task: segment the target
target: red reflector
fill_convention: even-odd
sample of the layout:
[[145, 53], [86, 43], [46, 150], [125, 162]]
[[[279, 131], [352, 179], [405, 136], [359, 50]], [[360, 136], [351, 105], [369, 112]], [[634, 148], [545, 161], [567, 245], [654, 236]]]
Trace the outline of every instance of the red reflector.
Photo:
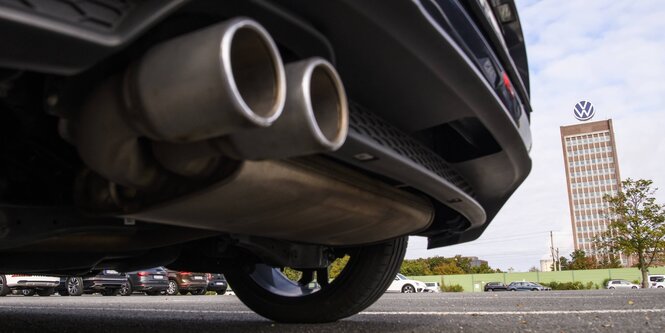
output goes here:
[[136, 275], [141, 276], [146, 276], [150, 273], [146, 272], [138, 272], [138, 274]]
[[506, 88], [511, 95], [514, 96], [514, 93], [512, 85], [509, 78], [505, 72], [504, 72], [502, 76], [503, 82], [506, 87]]

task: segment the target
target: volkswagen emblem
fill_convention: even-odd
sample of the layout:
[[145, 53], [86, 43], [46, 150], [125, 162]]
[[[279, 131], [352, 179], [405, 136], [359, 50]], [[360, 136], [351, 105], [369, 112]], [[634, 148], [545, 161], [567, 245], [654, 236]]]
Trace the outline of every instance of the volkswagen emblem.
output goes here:
[[573, 111], [574, 111], [574, 115], [577, 120], [582, 121], [588, 121], [594, 116], [595, 112], [594, 106], [589, 102], [587, 101], [580, 101], [580, 102], [576, 104]]

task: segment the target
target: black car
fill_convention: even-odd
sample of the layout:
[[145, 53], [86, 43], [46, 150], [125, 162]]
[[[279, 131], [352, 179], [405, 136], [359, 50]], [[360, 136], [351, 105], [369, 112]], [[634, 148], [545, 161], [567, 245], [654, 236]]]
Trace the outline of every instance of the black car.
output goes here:
[[228, 286], [227, 282], [223, 274], [215, 273], [208, 273], [207, 276], [208, 285], [207, 287], [207, 291], [215, 291], [218, 295], [222, 295], [226, 293]]
[[484, 291], [504, 291], [508, 290], [507, 286], [504, 283], [500, 282], [490, 282], [484, 285]]
[[[427, 237], [430, 249], [473, 241], [480, 236], [531, 171], [529, 68], [520, 20], [514, 0], [402, 0], [380, 1], [340, 0], [173, 0], [151, 1], [101, 0], [16, 1], [0, 1], [0, 259], [0, 272], [68, 274], [97, 268], [127, 272], [165, 264], [180, 272], [222, 272], [238, 297], [261, 316], [280, 322], [329, 322], [357, 314], [380, 298], [400, 268], [410, 235]], [[335, 260], [349, 260], [339, 278], [330, 282], [328, 271]], [[299, 281], [292, 281], [281, 272], [285, 266], [298, 271]]]
[[61, 277], [59, 286], [55, 289], [61, 296], [78, 296], [85, 294], [100, 293], [105, 296], [114, 296], [119, 292], [126, 280], [125, 275], [114, 270], [103, 270], [94, 274], [90, 274], [80, 277]]
[[126, 273], [126, 282], [122, 287], [119, 293], [123, 296], [128, 296], [135, 292], [141, 292], [153, 296], [159, 295], [165, 293], [169, 286], [169, 282], [166, 270], [162, 267], [155, 267], [157, 268], [146, 269], [138, 271]]

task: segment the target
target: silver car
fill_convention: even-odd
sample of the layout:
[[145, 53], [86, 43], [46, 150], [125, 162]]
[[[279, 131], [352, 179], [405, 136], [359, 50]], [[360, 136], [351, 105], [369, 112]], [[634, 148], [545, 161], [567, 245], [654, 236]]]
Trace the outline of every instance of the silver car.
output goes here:
[[639, 285], [626, 280], [611, 280], [607, 282], [606, 288], [609, 289], [639, 289], [640, 287]]

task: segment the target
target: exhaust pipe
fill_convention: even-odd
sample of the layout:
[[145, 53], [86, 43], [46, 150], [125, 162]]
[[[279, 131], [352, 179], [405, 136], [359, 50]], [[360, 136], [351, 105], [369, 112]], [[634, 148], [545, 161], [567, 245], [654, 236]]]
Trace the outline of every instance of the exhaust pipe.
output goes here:
[[336, 150], [344, 143], [348, 130], [348, 104], [342, 83], [333, 66], [322, 58], [313, 58], [286, 65], [287, 94], [286, 102], [282, 116], [271, 126], [267, 128], [237, 132], [216, 141], [222, 152], [226, 155], [236, 158], [253, 160], [294, 157]]
[[201, 141], [247, 129], [268, 127], [281, 115], [286, 97], [286, 82], [283, 64], [273, 40], [259, 24], [249, 19], [239, 18], [190, 33], [155, 46], [135, 65], [126, 72], [123, 78], [111, 78], [94, 91], [79, 115], [74, 137], [81, 157], [88, 166], [110, 181], [127, 187], [143, 189], [154, 188], [170, 175], [152, 156], [148, 148], [139, 142], [139, 137], [147, 137], [153, 140], [177, 143]]
[[145, 55], [135, 70], [130, 70], [129, 91], [132, 102], [127, 113], [133, 124], [137, 124], [141, 133], [156, 141], [179, 142], [193, 142], [220, 136], [250, 128], [270, 126], [280, 115], [284, 106], [286, 91], [285, 74], [281, 58], [273, 41], [265, 29], [253, 20], [239, 18], [203, 29], [168, 41], [153, 48]]
[[162, 165], [172, 172], [188, 178], [201, 178], [212, 173], [221, 155], [240, 160], [252, 160], [281, 159], [302, 156], [336, 150], [344, 143], [348, 130], [348, 103], [341, 80], [331, 64], [320, 58], [313, 58], [286, 65], [287, 97], [282, 115], [270, 127], [241, 131], [226, 136], [192, 144], [175, 144], [163, 142], [155, 142], [152, 146], [152, 152]]

